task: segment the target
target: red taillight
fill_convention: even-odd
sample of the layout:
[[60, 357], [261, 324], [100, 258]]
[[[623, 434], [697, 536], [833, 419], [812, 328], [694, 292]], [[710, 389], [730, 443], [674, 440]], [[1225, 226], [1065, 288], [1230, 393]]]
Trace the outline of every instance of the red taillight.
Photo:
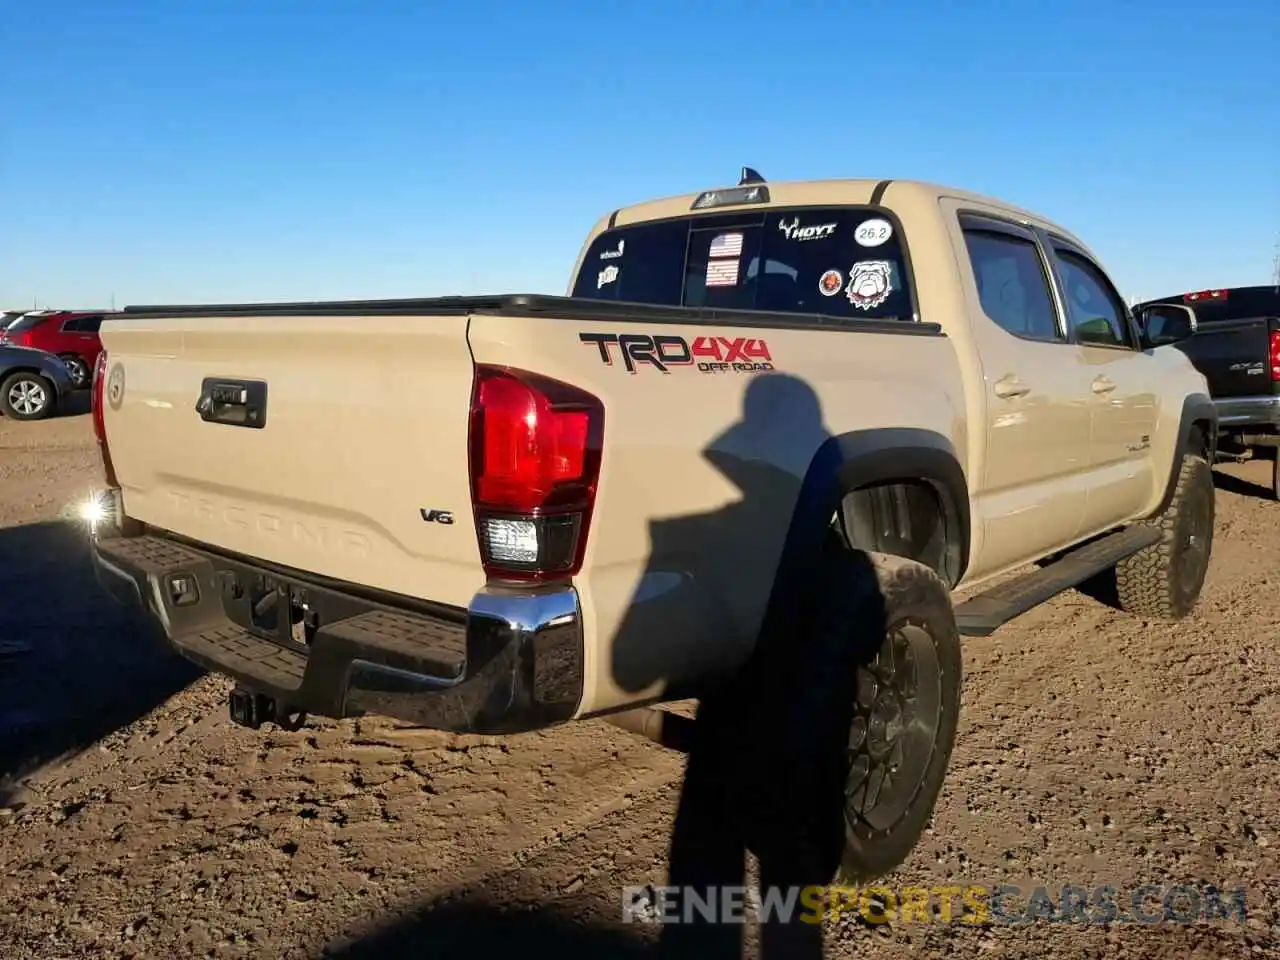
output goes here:
[[470, 418], [470, 471], [477, 530], [486, 573], [495, 578], [535, 581], [572, 576], [581, 568], [599, 475], [603, 442], [604, 407], [597, 397], [565, 383], [517, 369], [480, 365], [476, 372]]
[[1270, 379], [1273, 381], [1280, 381], [1280, 330], [1274, 330], [1270, 333], [1269, 352]]
[[111, 460], [106, 436], [103, 404], [106, 377], [107, 355], [105, 350], [99, 353], [94, 369], [91, 392], [91, 403], [93, 424], [108, 485], [115, 488], [118, 484]]

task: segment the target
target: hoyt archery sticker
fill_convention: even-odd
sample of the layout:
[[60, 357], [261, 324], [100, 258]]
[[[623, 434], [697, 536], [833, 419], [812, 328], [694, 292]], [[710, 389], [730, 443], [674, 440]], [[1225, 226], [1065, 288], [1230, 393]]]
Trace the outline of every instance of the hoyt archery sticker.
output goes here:
[[865, 221], [856, 228], [854, 238], [856, 243], [864, 247], [874, 247], [879, 246], [888, 241], [893, 235], [893, 227], [887, 220], [880, 218], [873, 218]]
[[846, 297], [853, 306], [862, 310], [870, 310], [884, 303], [892, 291], [892, 266], [888, 260], [857, 261], [850, 269], [850, 279], [845, 289]]
[[827, 270], [821, 276], [818, 284], [819, 292], [824, 296], [830, 297], [839, 293], [844, 283], [844, 276], [842, 272], [837, 270]]
[[702, 373], [741, 373], [766, 372], [774, 369], [770, 351], [765, 340], [759, 338], [700, 336], [690, 341], [679, 335], [595, 333], [579, 333], [581, 344], [595, 346], [604, 365], [613, 366], [617, 356], [629, 374], [636, 374], [641, 366], [651, 367], [664, 374], [670, 374], [673, 368], [693, 368]]
[[788, 240], [803, 241], [827, 238], [833, 236], [837, 226], [835, 222], [825, 224], [809, 225], [802, 226], [798, 215], [791, 222], [783, 221], [778, 222], [778, 228]]
[[618, 266], [610, 265], [598, 273], [597, 284], [597, 289], [600, 289], [609, 284], [615, 282], [619, 274]]

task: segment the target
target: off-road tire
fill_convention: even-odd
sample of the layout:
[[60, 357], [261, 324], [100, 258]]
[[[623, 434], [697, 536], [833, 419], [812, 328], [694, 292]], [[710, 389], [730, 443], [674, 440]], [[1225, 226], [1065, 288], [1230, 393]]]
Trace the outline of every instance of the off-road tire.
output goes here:
[[1268, 451], [1271, 461], [1271, 496], [1273, 500], [1280, 501], [1280, 448], [1273, 447]]
[[[747, 707], [754, 756], [742, 759], [764, 772], [750, 784], [759, 822], [747, 826], [763, 872], [766, 856], [792, 861], [784, 871], [806, 883], [861, 882], [887, 875], [908, 857], [928, 825], [945, 778], [955, 740], [962, 684], [961, 647], [948, 587], [931, 568], [905, 558], [851, 549], [835, 534], [824, 547], [821, 569], [804, 613], [797, 617], [789, 642], [774, 645], [754, 668], [755, 702]], [[880, 685], [883, 698], [892, 699], [892, 683], [866, 682], [882, 668], [877, 655], [900, 626], [925, 648], [931, 687], [936, 690], [936, 707], [924, 721], [906, 724], [904, 731], [927, 730], [927, 734], [911, 734], [922, 748], [911, 752], [918, 764], [902, 760], [905, 808], [888, 829], [874, 830], [858, 816], [846, 791], [854, 782], [853, 725], [862, 717], [865, 743], [871, 743], [868, 727], [880, 707], [858, 702]]]
[[1211, 556], [1215, 513], [1215, 491], [1211, 466], [1199, 452], [1186, 452], [1183, 457], [1173, 497], [1167, 509], [1159, 516], [1147, 522], [1161, 530], [1161, 540], [1116, 564], [1115, 573], [1117, 599], [1122, 610], [1137, 616], [1156, 619], [1177, 620], [1189, 614], [1198, 600]]
[[[55, 409], [57, 395], [53, 384], [44, 377], [38, 374], [24, 371], [20, 371], [10, 375], [0, 383], [0, 412], [10, 419], [20, 421], [32, 421], [44, 419], [52, 415]], [[22, 383], [38, 384], [44, 390], [44, 405], [37, 411], [23, 411], [13, 405], [11, 394]]]

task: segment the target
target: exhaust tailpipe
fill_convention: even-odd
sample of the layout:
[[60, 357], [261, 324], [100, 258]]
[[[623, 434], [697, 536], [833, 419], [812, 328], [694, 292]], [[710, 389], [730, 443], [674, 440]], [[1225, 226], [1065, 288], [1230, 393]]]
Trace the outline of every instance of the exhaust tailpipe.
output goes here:
[[657, 708], [643, 707], [603, 716], [603, 720], [626, 731], [637, 734], [664, 747], [688, 754], [692, 745], [695, 720]]

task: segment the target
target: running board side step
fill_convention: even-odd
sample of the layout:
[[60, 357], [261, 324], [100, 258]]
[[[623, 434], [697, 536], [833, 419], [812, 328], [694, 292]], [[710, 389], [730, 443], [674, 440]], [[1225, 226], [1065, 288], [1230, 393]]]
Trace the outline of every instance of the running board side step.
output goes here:
[[1158, 527], [1139, 524], [1104, 536], [1069, 551], [1052, 563], [993, 588], [955, 606], [955, 621], [962, 636], [988, 636], [1001, 626], [1061, 593], [1078, 585], [1113, 566], [1118, 562], [1158, 542], [1162, 535]]

